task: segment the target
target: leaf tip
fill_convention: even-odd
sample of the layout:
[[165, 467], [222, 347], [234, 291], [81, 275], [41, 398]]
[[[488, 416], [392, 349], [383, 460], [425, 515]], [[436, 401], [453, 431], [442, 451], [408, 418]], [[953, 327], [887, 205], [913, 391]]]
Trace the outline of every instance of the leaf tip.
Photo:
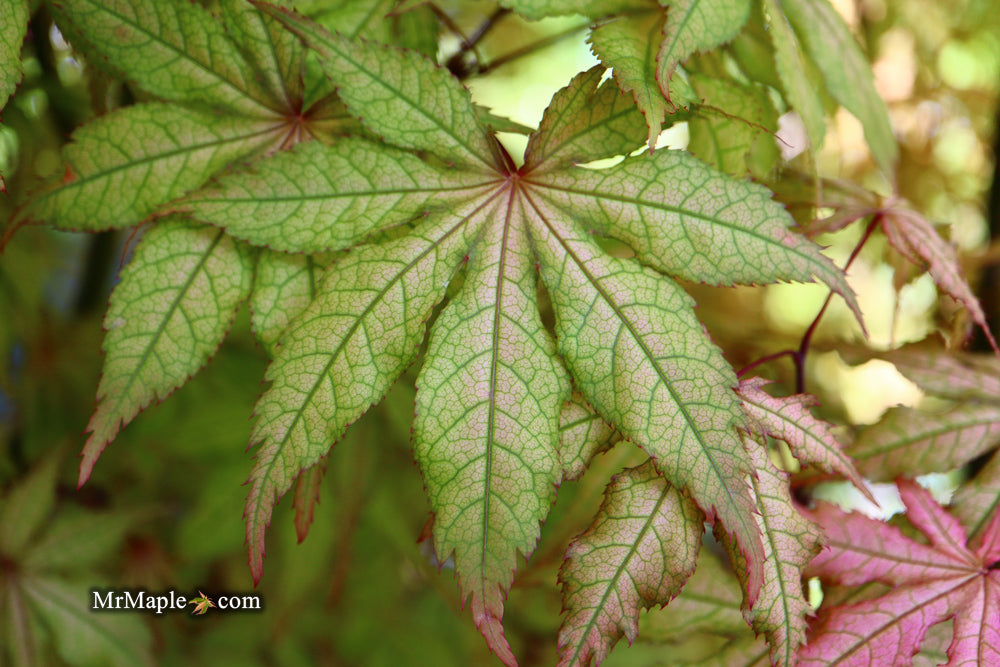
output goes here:
[[517, 662], [504, 633], [501, 618], [503, 608], [501, 603], [498, 614], [494, 606], [486, 603], [479, 595], [473, 594], [471, 608], [475, 624], [484, 638], [489, 649], [508, 667], [517, 667]]

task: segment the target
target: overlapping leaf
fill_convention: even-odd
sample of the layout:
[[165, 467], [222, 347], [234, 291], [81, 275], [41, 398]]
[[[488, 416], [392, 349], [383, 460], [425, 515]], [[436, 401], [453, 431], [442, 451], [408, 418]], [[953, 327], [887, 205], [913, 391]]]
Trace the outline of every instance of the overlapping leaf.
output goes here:
[[231, 0], [221, 3], [222, 17], [216, 17], [199, 5], [179, 0], [110, 0], [66, 0], [56, 4], [63, 28], [99, 62], [105, 63], [163, 102], [120, 109], [78, 130], [65, 150], [66, 174], [30, 203], [21, 214], [68, 229], [100, 230], [137, 224], [162, 204], [203, 184], [209, 177], [231, 164], [307, 137], [311, 123], [330, 123], [322, 103], [303, 109], [301, 45], [270, 18], [244, 3]]
[[829, 665], [908, 664], [919, 649], [928, 628], [954, 618], [954, 635], [947, 652], [951, 665], [985, 665], [1000, 662], [1000, 628], [995, 621], [1000, 615], [1000, 572], [995, 568], [1000, 551], [1000, 513], [994, 514], [979, 546], [967, 545], [965, 529], [913, 481], [897, 482], [909, 522], [927, 538], [927, 545], [910, 540], [897, 528], [855, 513], [845, 514], [829, 505], [822, 505], [810, 515], [822, 528], [829, 542], [810, 568], [829, 585], [854, 586], [874, 581], [893, 587], [881, 596], [824, 611], [807, 644], [800, 652], [800, 665]]
[[641, 610], [668, 603], [680, 590], [694, 569], [701, 542], [703, 516], [689, 499], [659, 476], [651, 461], [617, 475], [607, 489], [605, 499], [592, 526], [570, 545], [560, 573], [566, 615], [559, 637], [560, 665], [600, 664], [623, 634], [632, 642], [638, 633], [638, 615]]
[[849, 480], [874, 502], [850, 458], [843, 453], [844, 446], [830, 424], [816, 418], [809, 409], [816, 402], [812, 396], [802, 394], [783, 398], [776, 398], [764, 391], [767, 381], [754, 377], [741, 382], [739, 388], [744, 407], [755, 423], [755, 430], [786, 442], [794, 455], [801, 463], [815, 465], [825, 471], [840, 475]]
[[693, 54], [711, 49], [732, 40], [748, 20], [752, 3], [748, 0], [660, 0], [660, 4], [667, 8], [666, 19], [663, 29], [663, 38], [656, 56], [657, 69], [656, 78], [667, 98], [671, 97], [669, 87], [672, 75], [678, 64], [685, 61]]
[[[794, 29], [811, 61], [822, 74], [827, 92], [861, 122], [868, 144], [877, 163], [887, 174], [893, 174], [898, 156], [898, 149], [889, 120], [885, 104], [876, 89], [870, 64], [850, 30], [829, 0], [780, 0], [780, 15], [786, 17]], [[800, 102], [808, 95], [799, 79], [802, 69], [795, 71], [793, 63], [789, 61], [786, 67], [779, 67], [779, 76], [789, 77], [785, 88], [801, 91]], [[816, 139], [812, 134], [819, 131], [818, 126], [810, 129], [810, 140]], [[815, 124], [819, 118], [814, 118], [809, 124]], [[775, 41], [782, 38], [776, 33]]]
[[762, 0], [768, 20], [769, 33], [774, 52], [775, 68], [783, 87], [785, 96], [792, 108], [796, 110], [803, 122], [812, 150], [816, 151], [822, 146], [825, 134], [824, 114], [821, 101], [814, 81], [810, 76], [810, 67], [802, 51], [798, 37], [781, 10], [780, 0]]
[[328, 254], [310, 255], [295, 255], [262, 249], [258, 256], [250, 305], [252, 314], [252, 325], [255, 336], [273, 356], [278, 341], [290, 322], [303, 312], [317, 294], [320, 275], [331, 259]]
[[777, 115], [764, 89], [708, 77], [692, 75], [691, 82], [703, 103], [715, 109], [726, 109], [726, 115], [711, 115], [708, 110], [690, 120], [688, 150], [721, 171], [737, 176], [742, 176], [748, 173], [758, 176], [765, 175], [773, 166], [777, 158], [777, 149], [772, 133], [777, 130]]
[[0, 6], [0, 111], [16, 88], [22, 76], [21, 55], [21, 47], [27, 30], [29, 14], [29, 5], [28, 0], [12, 0]]
[[964, 306], [975, 323], [980, 326], [994, 350], [1000, 355], [1000, 349], [993, 337], [981, 306], [963, 274], [955, 249], [941, 237], [927, 220], [914, 211], [897, 206], [891, 206], [883, 212], [881, 226], [890, 244], [906, 258], [919, 266], [926, 265], [927, 271], [939, 288]]
[[962, 466], [982, 454], [996, 448], [1000, 441], [1000, 403], [965, 403], [945, 411], [931, 412], [907, 408], [897, 408], [890, 411], [876, 424], [862, 430], [851, 449], [851, 454], [857, 462], [860, 470], [870, 478], [878, 480], [890, 480], [902, 474], [913, 475], [948, 471]]
[[993, 455], [971, 479], [964, 482], [956, 492], [953, 505], [955, 514], [975, 539], [980, 537], [985, 526], [1000, 506], [1000, 458], [996, 453], [1000, 438], [1000, 361], [995, 355], [955, 353], [913, 345], [885, 353], [881, 357], [893, 363], [902, 374], [933, 396], [957, 402], [949, 407], [935, 411], [901, 408], [892, 409], [876, 424], [861, 430], [851, 451], [861, 469], [874, 479], [888, 479], [895, 475], [913, 475], [954, 470], [982, 457]]
[[162, 400], [201, 368], [222, 341], [239, 305], [248, 295], [253, 274], [249, 251], [221, 231], [186, 221], [161, 221], [146, 234], [115, 290], [105, 320], [106, 335], [104, 346], [107, 356], [98, 393], [98, 406], [88, 425], [89, 436], [84, 448], [80, 471], [80, 484], [86, 481], [99, 455], [120, 429], [153, 400]]
[[[66, 172], [37, 195], [19, 212], [19, 219], [40, 219], [60, 228], [97, 231], [136, 225], [161, 210], [164, 204], [201, 186], [210, 178], [233, 164], [289, 146], [314, 134], [327, 136], [343, 113], [330, 98], [305, 107], [301, 42], [266, 14], [240, 0], [222, 0], [216, 16], [197, 4], [184, 1], [66, 0], [55, 4], [62, 28], [93, 60], [120, 72], [144, 92], [161, 99], [116, 110], [79, 129], [64, 151]], [[171, 222], [149, 234], [117, 292], [108, 316], [107, 360], [81, 468], [81, 482], [87, 478], [97, 456], [121, 427], [153, 400], [167, 395], [198, 370], [222, 339], [237, 304], [247, 296], [252, 268], [249, 257], [225, 234]]]
[[[802, 572], [818, 550], [821, 538], [818, 528], [800, 514], [790, 498], [787, 475], [776, 470], [768, 459], [765, 448], [759, 443], [751, 443], [747, 448], [756, 468], [756, 478], [751, 480], [758, 510], [756, 517], [764, 539], [765, 559], [762, 590], [756, 601], [744, 601], [744, 615], [756, 633], [767, 634], [772, 664], [790, 666], [796, 664], [796, 651], [805, 641], [806, 615], [811, 611], [804, 595]], [[737, 563], [742, 557], [737, 551], [730, 549], [731, 555]]]
[[[245, 514], [254, 576], [261, 574], [264, 534], [275, 502], [391, 384], [414, 359], [429, 317], [459, 270], [463, 279], [435, 323], [418, 385], [414, 446], [435, 512], [434, 543], [440, 559], [454, 558], [457, 576], [490, 647], [507, 663], [514, 663], [499, 622], [518, 553], [530, 554], [560, 476], [560, 415], [569, 393], [569, 377], [601, 418], [650, 453], [656, 469], [722, 527], [746, 557], [748, 598], [757, 597], [764, 557], [747, 477], [754, 468], [734, 428], [745, 419], [732, 389], [736, 378], [693, 314], [691, 300], [673, 281], [650, 268], [718, 284], [821, 279], [852, 300], [842, 274], [809, 243], [788, 232], [789, 218], [763, 188], [731, 179], [680, 153], [663, 151], [596, 172], [573, 165], [628, 151], [642, 143], [643, 126], [595, 70], [582, 74], [554, 98], [519, 170], [478, 118], [465, 90], [429, 61], [410, 53], [332, 35], [295, 14], [269, 9], [318, 52], [350, 112], [394, 148], [364, 140], [304, 148], [281, 156], [281, 169], [234, 172], [209, 193], [188, 198], [184, 209], [251, 241], [311, 252], [363, 242], [328, 267], [309, 306], [286, 330], [266, 377], [272, 385], [259, 402], [253, 440], [260, 443]], [[621, 237], [636, 249], [638, 260], [612, 257], [600, 249], [588, 231], [595, 228]], [[539, 273], [554, 307], [556, 341], [542, 324], [536, 299]], [[252, 220], [267, 216], [273, 231]], [[336, 163], [338, 177], [325, 173]]]

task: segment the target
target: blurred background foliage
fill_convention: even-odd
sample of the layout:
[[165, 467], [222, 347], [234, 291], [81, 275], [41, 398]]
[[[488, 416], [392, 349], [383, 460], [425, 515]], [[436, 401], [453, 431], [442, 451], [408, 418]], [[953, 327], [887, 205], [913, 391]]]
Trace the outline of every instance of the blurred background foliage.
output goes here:
[[[0, 257], [0, 550], [0, 663], [55, 664], [70, 657], [78, 664], [130, 663], [122, 655], [142, 656], [158, 664], [361, 665], [494, 665], [460, 600], [447, 563], [439, 569], [421, 537], [430, 514], [411, 454], [412, 372], [332, 450], [311, 535], [298, 545], [286, 497], [271, 529], [261, 613], [101, 617], [129, 637], [126, 644], [80, 652], [87, 639], [48, 641], [68, 620], [41, 602], [49, 590], [82, 591], [97, 585], [218, 594], [251, 591], [241, 515], [249, 466], [250, 413], [268, 357], [251, 336], [245, 312], [210, 365], [168, 400], [148, 410], [122, 433], [83, 490], [74, 489], [75, 461], [99, 379], [102, 310], [137, 232], [76, 235], [30, 226], [19, 231]], [[992, 321], [998, 319], [996, 260], [997, 204], [990, 207], [1000, 86], [1000, 16], [994, 0], [838, 0], [834, 3], [868, 49], [902, 149], [898, 190], [959, 246], [969, 278], [978, 282]], [[59, 150], [75, 127], [94, 116], [130, 102], [137, 93], [85, 60], [62, 38], [44, 4], [35, 2], [23, 56], [25, 79], [4, 111], [0, 134], [0, 170], [8, 191], [0, 200], [0, 217], [7, 219], [28, 193], [60, 170]], [[523, 124], [536, 125], [553, 92], [596, 61], [585, 42], [585, 20], [578, 17], [529, 23], [481, 1], [439, 2], [454, 25], [469, 35], [495, 17], [474, 62], [456, 63], [476, 100]], [[560, 604], [555, 577], [566, 543], [590, 522], [611, 474], [642, 459], [624, 443], [602, 456], [580, 482], [565, 483], [536, 553], [519, 573], [506, 608], [507, 634], [524, 665], [554, 663]], [[873, 349], [931, 337], [955, 345], [969, 328], [962, 315], [924, 276], [909, 275], [886, 245], [874, 239], [851, 269], [850, 280], [860, 296]], [[827, 295], [823, 287], [792, 285], [722, 290], [692, 285], [702, 316], [736, 368], [780, 349], [795, 347]], [[808, 369], [808, 390], [820, 396], [825, 416], [847, 424], [871, 423], [891, 405], [920, 403], [921, 393], [884, 361], [850, 366], [835, 349], [865, 344], [849, 313], [836, 304], [822, 321]], [[856, 119], [830, 104], [826, 144], [815, 161], [794, 153], [795, 119], [785, 117], [782, 132], [789, 169], [761, 177], [772, 186], [788, 181], [793, 169], [814, 178], [851, 180], [884, 195], [891, 189], [875, 168]], [[722, 645], [706, 638], [673, 647], [664, 659], [661, 628], [677, 622], [669, 608], [646, 615], [638, 646], [613, 652], [611, 665], [697, 663]], [[819, 239], [841, 266], [861, 235], [863, 222]], [[439, 60], [447, 63], [461, 43], [448, 26], [440, 27]], [[661, 143], [685, 148], [689, 135], [686, 123], [677, 123], [661, 137]], [[760, 371], [788, 382], [792, 364], [779, 360]], [[19, 616], [23, 599], [34, 599], [31, 616]], [[515, 150], [522, 138], [505, 136]]]

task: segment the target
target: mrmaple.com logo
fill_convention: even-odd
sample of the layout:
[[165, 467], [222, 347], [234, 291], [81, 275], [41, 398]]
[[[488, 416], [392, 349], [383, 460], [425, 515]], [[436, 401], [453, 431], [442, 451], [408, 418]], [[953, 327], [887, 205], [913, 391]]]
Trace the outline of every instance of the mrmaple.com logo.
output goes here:
[[90, 608], [94, 611], [132, 611], [151, 612], [158, 615], [166, 612], [183, 610], [193, 604], [192, 614], [202, 615], [212, 607], [222, 611], [260, 611], [262, 607], [261, 597], [257, 594], [229, 595], [220, 595], [209, 597], [199, 590], [197, 596], [190, 599], [172, 590], [153, 595], [143, 590], [91, 590], [92, 599]]

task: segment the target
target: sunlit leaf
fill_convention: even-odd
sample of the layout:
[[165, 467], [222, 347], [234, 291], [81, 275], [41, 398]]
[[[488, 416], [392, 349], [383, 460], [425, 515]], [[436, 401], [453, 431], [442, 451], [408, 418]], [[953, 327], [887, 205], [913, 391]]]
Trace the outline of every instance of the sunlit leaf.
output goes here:
[[825, 133], [824, 114], [821, 101], [814, 81], [809, 75], [810, 70], [800, 45], [799, 40], [782, 11], [778, 0], [763, 0], [763, 4], [768, 21], [769, 32], [774, 50], [775, 67], [788, 101], [801, 118], [813, 153], [817, 152], [823, 145]]
[[752, 2], [748, 0], [659, 0], [667, 9], [662, 41], [656, 57], [657, 63], [656, 78], [667, 98], [671, 98], [669, 84], [677, 65], [685, 61], [693, 54], [711, 49], [732, 40], [748, 19]]
[[777, 129], [777, 114], [763, 89], [739, 85], [729, 81], [700, 76], [692, 76], [691, 81], [704, 106], [689, 122], [689, 140], [688, 150], [721, 171], [737, 176], [766, 174], [771, 168], [778, 156], [773, 134]]
[[657, 63], [655, 55], [660, 44], [665, 20], [663, 12], [651, 2], [649, 7], [642, 11], [620, 15], [592, 30], [589, 40], [593, 51], [605, 66], [612, 69], [615, 80], [622, 92], [632, 96], [636, 105], [645, 117], [648, 129], [647, 142], [651, 150], [660, 134], [666, 116], [687, 101], [675, 95], [671, 102], [666, 99], [657, 80]]
[[861, 122], [868, 144], [879, 167], [888, 174], [893, 175], [898, 157], [898, 147], [891, 128], [885, 104], [875, 87], [871, 66], [845, 22], [828, 0], [781, 0], [781, 10], [794, 28], [810, 58], [822, 74], [829, 93]]
[[611, 80], [602, 80], [604, 68], [598, 66], [578, 75], [567, 87], [556, 93], [544, 116], [539, 130], [530, 137], [525, 156], [525, 170], [561, 168], [573, 164], [586, 163], [603, 158], [629, 154], [643, 143], [645, 126], [643, 119], [628, 96], [622, 94]]

